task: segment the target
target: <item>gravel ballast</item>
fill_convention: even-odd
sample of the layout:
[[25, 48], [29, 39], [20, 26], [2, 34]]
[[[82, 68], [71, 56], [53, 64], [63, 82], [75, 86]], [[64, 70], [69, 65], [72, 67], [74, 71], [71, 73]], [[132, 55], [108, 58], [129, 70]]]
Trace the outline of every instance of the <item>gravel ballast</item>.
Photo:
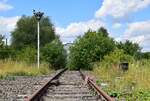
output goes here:
[[31, 77], [27, 76], [20, 76], [10, 77], [6, 79], [0, 80], [0, 101], [24, 101], [24, 99], [30, 96], [37, 90], [46, 82], [50, 79], [51, 79], [54, 74], [55, 76], [55, 73], [50, 74], [52, 75], [44, 76]]
[[[51, 75], [43, 76], [38, 76], [34, 77], [28, 76], [17, 76], [9, 77], [6, 79], [0, 79], [0, 101], [23, 101], [27, 98], [29, 97], [36, 91], [41, 87], [42, 87], [42, 85], [50, 79], [56, 74], [60, 71], [56, 71], [50, 74]], [[90, 76], [91, 77], [90, 73], [88, 71], [86, 72], [84, 71], [85, 74]]]

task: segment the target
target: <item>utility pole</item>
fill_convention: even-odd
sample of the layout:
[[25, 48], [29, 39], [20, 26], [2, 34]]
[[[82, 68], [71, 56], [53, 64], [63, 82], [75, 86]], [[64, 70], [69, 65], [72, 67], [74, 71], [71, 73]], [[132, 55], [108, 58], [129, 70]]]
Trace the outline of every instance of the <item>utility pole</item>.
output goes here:
[[39, 70], [40, 60], [40, 21], [42, 17], [44, 14], [45, 13], [38, 11], [37, 13], [34, 9], [33, 12], [33, 13], [37, 21], [37, 65]]

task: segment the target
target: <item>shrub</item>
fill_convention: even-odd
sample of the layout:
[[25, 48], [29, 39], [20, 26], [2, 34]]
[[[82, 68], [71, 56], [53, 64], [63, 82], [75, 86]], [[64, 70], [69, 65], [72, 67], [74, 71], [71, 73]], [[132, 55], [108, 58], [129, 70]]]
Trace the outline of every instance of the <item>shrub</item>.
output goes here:
[[108, 34], [106, 30], [99, 29], [101, 30], [97, 31], [99, 32], [91, 31], [86, 32], [84, 36], [83, 37], [79, 37], [75, 42], [70, 49], [69, 64], [69, 68], [72, 69], [80, 69], [78, 68], [85, 69], [92, 69], [92, 66], [91, 65], [95, 62], [102, 60], [104, 56], [105, 55], [112, 51], [113, 51], [113, 50], [115, 46], [115, 44], [112, 38], [108, 37]]
[[36, 62], [36, 58], [37, 54], [36, 56], [37, 53], [35, 48], [29, 47], [27, 47], [23, 49], [22, 50], [17, 52], [18, 53], [16, 57], [17, 57], [17, 60], [22, 61], [24, 61], [28, 63], [35, 63]]
[[8, 47], [4, 48], [0, 48], [0, 59], [4, 59], [13, 58], [15, 57], [15, 51], [11, 48]]
[[122, 42], [117, 43], [117, 46], [119, 49], [123, 49], [125, 54], [127, 54], [133, 56], [134, 56], [135, 59], [141, 58], [139, 56], [141, 52], [141, 48], [142, 49], [139, 45], [139, 44], [131, 42], [133, 41], [126, 40], [124, 43]]
[[104, 55], [104, 60], [102, 62], [110, 64], [119, 64], [121, 62], [132, 62], [133, 61], [133, 57], [129, 55], [125, 54], [124, 50], [120, 49], [117, 49], [117, 47], [114, 51], [109, 54], [105, 56]]
[[[121, 71], [116, 68], [112, 68], [114, 67], [109, 65], [110, 68], [105, 68], [105, 66], [104, 64], [107, 64], [108, 61], [103, 61], [103, 64], [102, 63], [98, 66], [95, 67], [92, 73], [96, 76], [96, 78], [100, 80], [102, 84], [103, 83], [105, 83], [109, 86], [105, 86], [104, 88], [101, 88], [108, 93], [108, 94], [113, 96], [115, 95], [117, 96], [117, 100], [122, 101], [122, 100], [127, 101], [149, 101], [150, 99], [150, 88], [149, 84], [150, 80], [150, 74], [149, 76], [150, 71], [149, 66], [150, 68], [150, 60], [146, 59], [148, 60], [132, 61], [134, 62], [130, 63], [130, 68], [128, 71], [124, 72]], [[112, 61], [112, 58], [111, 59]]]
[[56, 69], [64, 68], [66, 64], [66, 52], [63, 47], [62, 42], [61, 44], [60, 40], [57, 39], [48, 44], [46, 44], [42, 50], [42, 60], [48, 62], [51, 68], [52, 66], [55, 70]]

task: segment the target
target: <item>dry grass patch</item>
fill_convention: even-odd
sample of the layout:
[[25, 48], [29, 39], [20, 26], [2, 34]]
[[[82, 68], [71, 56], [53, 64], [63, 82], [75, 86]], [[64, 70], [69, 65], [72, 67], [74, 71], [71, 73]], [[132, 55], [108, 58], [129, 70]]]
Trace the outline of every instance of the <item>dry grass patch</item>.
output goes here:
[[127, 101], [149, 101], [150, 99], [150, 60], [142, 60], [144, 61], [139, 61], [131, 63], [130, 62], [129, 69], [129, 70], [125, 72], [122, 71], [117, 68], [112, 68], [111, 66], [109, 67], [105, 67], [105, 65], [101, 65], [95, 68], [92, 73], [98, 77], [99, 78], [98, 83], [100, 86], [103, 82], [104, 83], [108, 85], [102, 88], [111, 95], [114, 94], [115, 96], [115, 93], [117, 97], [121, 99], [125, 98], [126, 100]]
[[6, 61], [0, 61], [0, 76], [3, 77], [10, 75], [11, 76], [30, 76], [45, 75], [51, 73], [53, 70], [47, 67], [49, 66], [46, 64], [41, 64], [39, 69], [38, 69], [36, 64], [28, 64], [24, 62], [8, 61], [8, 60]]

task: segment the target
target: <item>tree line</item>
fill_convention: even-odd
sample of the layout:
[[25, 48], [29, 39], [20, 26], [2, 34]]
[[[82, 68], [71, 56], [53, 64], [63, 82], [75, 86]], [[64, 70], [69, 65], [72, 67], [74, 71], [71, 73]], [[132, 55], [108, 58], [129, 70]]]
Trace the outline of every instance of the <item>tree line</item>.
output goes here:
[[[106, 29], [102, 27], [97, 30], [98, 31], [93, 31], [89, 29], [84, 35], [77, 38], [72, 45], [69, 50], [70, 50], [69, 58], [67, 59], [66, 60], [67, 55], [63, 45], [58, 35], [56, 35], [54, 26], [49, 18], [50, 17], [44, 17], [41, 19], [40, 26], [40, 60], [49, 64], [49, 66], [55, 68], [53, 69], [58, 69], [66, 67], [66, 66], [71, 69], [81, 69], [79, 68], [88, 69], [92, 69], [92, 65], [96, 62], [102, 61], [106, 59], [109, 59], [108, 56], [115, 57], [115, 56], [119, 57], [120, 55], [120, 61], [128, 61], [130, 56], [136, 60], [145, 58], [146, 59], [150, 59], [150, 52], [145, 52], [144, 54], [141, 50], [142, 48], [136, 43], [134, 43], [128, 40], [125, 42], [118, 42], [109, 36], [109, 34]], [[18, 22], [17, 23], [15, 30], [11, 32], [11, 44], [8, 46], [5, 45], [3, 40], [4, 38], [1, 34], [0, 37], [0, 59], [10, 59], [14, 61], [24, 61], [28, 63], [36, 63], [37, 51], [36, 53], [37, 45], [37, 22], [34, 16], [22, 16]], [[118, 56], [116, 55], [118, 52]]]
[[104, 60], [106, 64], [118, 64], [121, 62], [131, 62], [132, 60], [149, 59], [150, 59], [150, 52], [146, 52], [144, 53], [140, 50], [142, 49], [139, 45], [139, 44], [131, 42], [132, 41], [127, 40], [124, 42], [118, 42], [109, 36], [109, 34], [105, 28], [102, 27], [95, 31], [90, 30], [85, 33], [82, 37], [78, 37], [71, 47], [70, 48], [69, 60], [68, 67], [71, 69], [93, 69], [93, 65], [100, 62], [101, 64]]

